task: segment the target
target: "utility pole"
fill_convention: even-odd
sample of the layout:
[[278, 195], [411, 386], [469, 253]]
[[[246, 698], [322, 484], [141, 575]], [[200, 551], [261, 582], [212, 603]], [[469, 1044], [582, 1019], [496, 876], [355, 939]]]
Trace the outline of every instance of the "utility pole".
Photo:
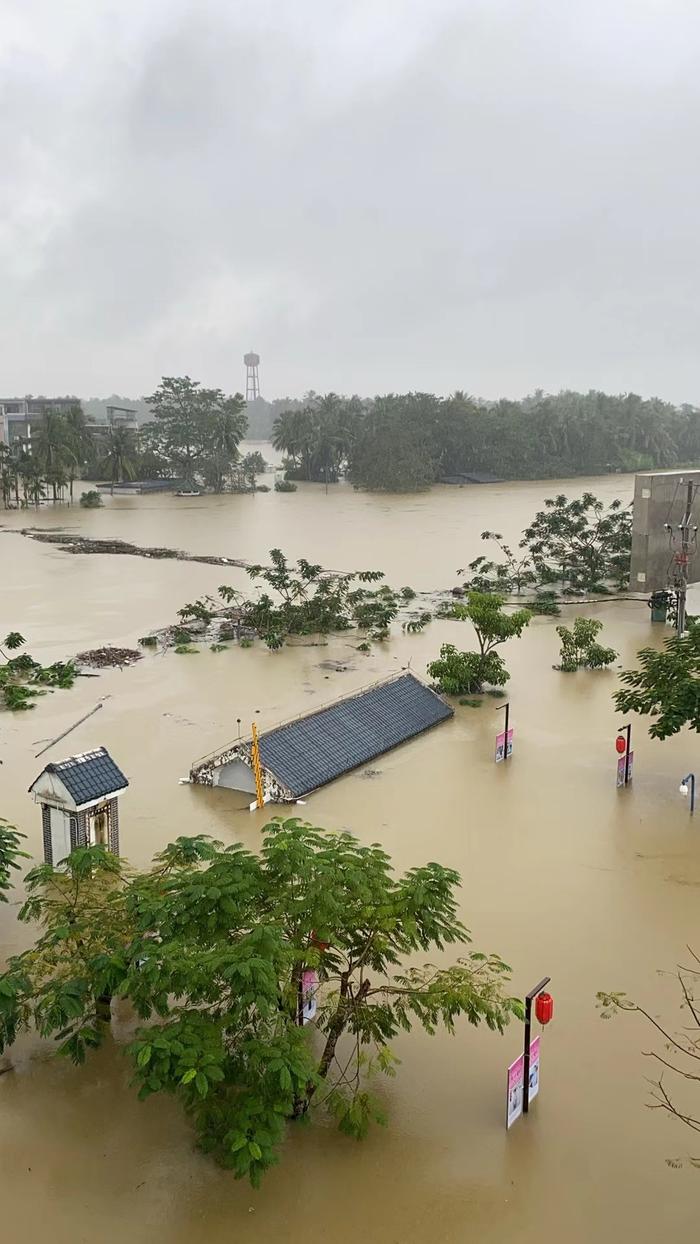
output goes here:
[[[680, 525], [681, 539], [681, 552], [675, 554], [674, 560], [676, 567], [676, 573], [675, 577], [677, 593], [677, 636], [681, 638], [686, 628], [686, 603], [688, 579], [688, 569], [694, 484], [688, 480], [687, 485], [686, 504], [684, 516]], [[696, 538], [697, 526], [693, 531], [693, 538]]]

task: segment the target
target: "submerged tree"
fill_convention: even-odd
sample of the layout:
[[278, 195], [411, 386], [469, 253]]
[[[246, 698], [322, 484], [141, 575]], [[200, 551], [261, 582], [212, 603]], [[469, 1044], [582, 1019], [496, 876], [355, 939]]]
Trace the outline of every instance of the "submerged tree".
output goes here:
[[673, 636], [666, 639], [662, 651], [646, 647], [638, 653], [641, 668], [620, 674], [624, 688], [614, 694], [617, 709], [623, 713], [634, 712], [654, 718], [649, 727], [651, 738], [663, 739], [677, 733], [686, 725], [700, 733], [700, 620], [688, 618], [688, 631], [681, 638]]
[[602, 622], [593, 618], [576, 617], [572, 629], [563, 625], [557, 626], [556, 630], [561, 640], [560, 663], [557, 668], [563, 672], [574, 672], [580, 668], [599, 669], [609, 665], [619, 656], [614, 649], [605, 647], [597, 642], [597, 637], [604, 626]]
[[166, 458], [172, 470], [181, 475], [187, 485], [193, 488], [199, 473], [216, 492], [221, 492], [238, 458], [238, 447], [247, 427], [244, 399], [240, 393], [227, 398], [221, 389], [206, 388], [188, 376], [180, 377], [163, 377], [156, 391], [147, 399], [160, 434], [152, 433], [152, 443], [157, 444], [158, 452]]
[[[72, 662], [56, 662], [49, 666], [43, 666], [27, 653], [19, 653], [26, 641], [20, 633], [15, 631], [8, 634], [0, 647], [0, 657], [3, 661], [0, 665], [0, 701], [6, 709], [13, 711], [29, 710], [35, 707], [34, 700], [53, 688], [70, 689], [78, 675], [78, 670]], [[9, 652], [18, 654], [8, 657]]]
[[[107, 1032], [111, 997], [128, 998], [145, 1024], [129, 1047], [141, 1099], [159, 1091], [176, 1096], [194, 1125], [201, 1147], [239, 1177], [248, 1176], [255, 1185], [278, 1156], [290, 1120], [321, 1106], [332, 1113], [343, 1132], [360, 1139], [383, 1114], [371, 1091], [372, 1073], [394, 1074], [398, 1061], [390, 1046], [396, 1035], [417, 1025], [432, 1035], [440, 1025], [452, 1033], [459, 1017], [500, 1032], [523, 1008], [507, 991], [510, 969], [499, 957], [472, 951], [469, 933], [457, 917], [458, 874], [433, 862], [394, 877], [389, 857], [378, 845], [364, 846], [348, 833], [334, 834], [291, 818], [267, 825], [259, 857], [239, 844], [225, 846], [202, 837], [179, 839], [157, 856], [150, 871], [135, 874], [100, 847], [80, 848], [56, 868], [43, 864], [27, 877], [28, 898], [19, 917], [42, 926], [35, 947], [12, 958], [0, 980], [0, 1042], [4, 1048], [29, 1026], [57, 1042], [59, 1052], [79, 1063]], [[464, 948], [463, 956], [444, 965], [416, 963], [416, 957], [448, 946]]]
[[108, 473], [111, 486], [111, 493], [113, 496], [115, 485], [123, 481], [134, 480], [136, 473], [136, 442], [134, 434], [126, 427], [109, 427], [101, 465], [101, 469]]
[[563, 494], [545, 500], [545, 509], [537, 513], [525, 531], [519, 547], [527, 549], [540, 583], [560, 583], [571, 591], [579, 593], [586, 591], [606, 592], [611, 584], [619, 590], [628, 584], [631, 549], [631, 511], [618, 500], [613, 501], [606, 511], [603, 502], [587, 491], [579, 498], [570, 500]]
[[533, 615], [528, 609], [520, 609], [510, 613], [506, 612], [504, 598], [494, 593], [473, 592], [469, 593], [467, 605], [453, 605], [452, 616], [472, 623], [479, 647], [479, 652], [461, 652], [452, 644], [442, 645], [439, 658], [428, 665], [428, 673], [437, 683], [440, 690], [450, 695], [482, 692], [486, 684], [502, 687], [510, 676], [500, 655], [495, 649], [514, 637], [520, 637]]

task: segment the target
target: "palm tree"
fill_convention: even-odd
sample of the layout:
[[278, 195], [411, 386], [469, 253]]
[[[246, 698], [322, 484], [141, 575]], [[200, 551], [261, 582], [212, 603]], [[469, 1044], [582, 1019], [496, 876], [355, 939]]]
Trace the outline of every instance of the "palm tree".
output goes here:
[[216, 492], [221, 494], [226, 479], [232, 467], [238, 460], [238, 447], [247, 429], [247, 415], [236, 397], [223, 402], [220, 407], [212, 414], [210, 424], [210, 433], [207, 439], [207, 450], [204, 468]]
[[86, 416], [79, 404], [72, 407], [65, 416], [66, 441], [65, 449], [68, 460], [68, 476], [71, 505], [73, 501], [73, 488], [75, 479], [80, 477], [93, 448], [93, 437], [87, 426]]
[[128, 429], [120, 427], [109, 427], [106, 445], [106, 452], [102, 461], [102, 467], [109, 475], [111, 483], [110, 493], [114, 496], [114, 487], [115, 483], [134, 479], [136, 474], [135, 451], [135, 444], [133, 435]]
[[68, 435], [66, 423], [63, 415], [50, 409], [45, 409], [42, 422], [33, 438], [31, 447], [36, 460], [51, 483], [53, 500], [57, 502], [57, 487], [60, 482], [60, 471], [65, 466]]

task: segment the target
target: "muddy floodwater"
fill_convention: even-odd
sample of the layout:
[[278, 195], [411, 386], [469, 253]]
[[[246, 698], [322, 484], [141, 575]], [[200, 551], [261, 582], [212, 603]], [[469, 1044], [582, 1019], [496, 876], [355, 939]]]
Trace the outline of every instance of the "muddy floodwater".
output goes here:
[[[461, 914], [480, 948], [499, 951], [513, 967], [515, 992], [522, 993], [550, 974], [556, 1019], [542, 1037], [541, 1092], [530, 1114], [505, 1134], [505, 1068], [521, 1051], [522, 1030], [514, 1023], [503, 1037], [460, 1024], [455, 1037], [415, 1035], [398, 1040], [399, 1076], [381, 1088], [391, 1122], [358, 1145], [322, 1123], [290, 1132], [281, 1161], [256, 1193], [197, 1153], [178, 1106], [164, 1098], [137, 1103], [119, 1049], [109, 1044], [82, 1071], [52, 1058], [33, 1040], [15, 1047], [13, 1071], [0, 1077], [0, 1199], [4, 1240], [69, 1244], [181, 1244], [326, 1240], [413, 1244], [422, 1241], [536, 1244], [695, 1238], [700, 1174], [665, 1162], [693, 1151], [693, 1133], [646, 1105], [651, 1037], [633, 1018], [602, 1023], [594, 1007], [597, 988], [623, 988], [680, 1024], [676, 994], [658, 969], [671, 968], [699, 938], [700, 832], [678, 792], [680, 777], [698, 765], [697, 735], [653, 744], [636, 722], [634, 784], [626, 791], [615, 790], [615, 672], [560, 674], [551, 669], [559, 653], [554, 619], [539, 618], [506, 651], [515, 751], [510, 763], [494, 765], [494, 737], [502, 716], [488, 697], [478, 710], [458, 706], [453, 720], [377, 761], [376, 777], [354, 773], [311, 796], [303, 813], [313, 822], [383, 843], [400, 868], [436, 858], [462, 875]], [[418, 497], [370, 497], [345, 487], [300, 486], [297, 493], [179, 499], [161, 496], [109, 498], [99, 512], [60, 506], [0, 515], [0, 632], [21, 629], [34, 655], [55, 660], [104, 643], [131, 646], [151, 628], [170, 623], [181, 604], [244, 574], [206, 565], [119, 556], [76, 556], [12, 533], [29, 524], [260, 561], [273, 545], [333, 569], [380, 568], [392, 585], [427, 590], [457, 583], [455, 571], [483, 550], [480, 531], [495, 528], [513, 541], [546, 496], [590, 488], [600, 497], [632, 499], [632, 477], [436, 489]], [[316, 646], [155, 655], [44, 698], [30, 714], [0, 715], [0, 812], [24, 830], [33, 857], [40, 855], [40, 815], [26, 791], [44, 763], [104, 743], [131, 780], [121, 804], [121, 850], [138, 865], [178, 834], [203, 832], [255, 847], [268, 812], [250, 814], [236, 793], [179, 785], [194, 759], [237, 736], [236, 719], [263, 727], [317, 706], [409, 664], [420, 675], [445, 640], [470, 645], [458, 622], [433, 622], [420, 636], [397, 634], [365, 656], [352, 633]], [[643, 602], [626, 601], [566, 611], [594, 614], [605, 621], [604, 639], [628, 665], [639, 647], [663, 639]], [[6, 907], [0, 913], [2, 954], [23, 946], [26, 933]], [[100, 701], [103, 708], [40, 760], [35, 753]], [[346, 667], [337, 672], [321, 668], [330, 659]]]

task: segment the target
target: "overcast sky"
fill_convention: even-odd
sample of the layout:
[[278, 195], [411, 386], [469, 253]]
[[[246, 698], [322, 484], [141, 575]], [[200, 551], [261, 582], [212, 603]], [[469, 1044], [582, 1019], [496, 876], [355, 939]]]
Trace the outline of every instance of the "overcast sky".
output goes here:
[[263, 396], [296, 395], [309, 388], [366, 394], [417, 388], [444, 393], [460, 388], [485, 397], [518, 396], [537, 387], [626, 390], [700, 403], [698, 308], [700, 236], [699, 103], [700, 4], [695, 0], [161, 0], [0, 0], [0, 317], [0, 393], [150, 393], [162, 374], [187, 374], [232, 392], [243, 387], [243, 351], [260, 352]]

